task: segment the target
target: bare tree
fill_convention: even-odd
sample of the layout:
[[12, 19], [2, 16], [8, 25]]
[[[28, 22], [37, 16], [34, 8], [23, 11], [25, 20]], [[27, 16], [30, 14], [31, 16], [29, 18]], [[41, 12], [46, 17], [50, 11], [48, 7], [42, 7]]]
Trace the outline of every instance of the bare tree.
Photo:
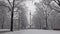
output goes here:
[[[20, 5], [21, 0], [13, 0], [14, 1], [10, 2], [11, 0], [4, 0], [8, 2], [7, 4], [10, 4], [8, 6], [6, 5], [0, 5], [1, 6], [3, 6], [9, 8], [9, 11], [11, 11], [11, 26], [10, 31], [13, 31], [13, 18], [14, 14], [13, 16], [14, 12], [14, 10], [17, 6], [18, 8], [19, 3]], [[20, 1], [18, 2], [17, 3], [16, 5], [16, 2], [17, 1]]]

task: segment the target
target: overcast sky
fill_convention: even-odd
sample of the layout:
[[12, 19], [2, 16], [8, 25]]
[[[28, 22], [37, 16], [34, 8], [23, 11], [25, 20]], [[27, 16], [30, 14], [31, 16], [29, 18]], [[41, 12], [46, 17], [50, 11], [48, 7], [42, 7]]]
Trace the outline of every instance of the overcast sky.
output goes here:
[[[38, 3], [43, 0], [33, 0], [33, 1], [32, 0], [26, 1], [23, 4], [25, 4], [25, 6], [24, 7], [28, 7], [24, 9], [28, 9], [26, 10], [27, 12], [26, 12], [26, 15], [28, 20], [28, 24], [31, 24], [34, 23], [32, 22], [32, 19], [34, 15], [36, 14], [35, 12], [36, 12], [36, 6], [34, 5], [34, 3]], [[30, 14], [31, 13], [31, 14]], [[33, 15], [33, 16], [32, 15]], [[31, 20], [31, 21], [30, 21]], [[30, 23], [31, 22], [31, 23]]]

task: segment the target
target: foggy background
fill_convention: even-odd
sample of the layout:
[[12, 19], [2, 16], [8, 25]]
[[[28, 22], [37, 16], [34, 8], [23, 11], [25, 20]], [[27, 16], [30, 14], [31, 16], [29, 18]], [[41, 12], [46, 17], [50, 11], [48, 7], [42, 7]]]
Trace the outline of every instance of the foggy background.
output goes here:
[[[60, 11], [59, 9], [55, 7], [51, 8], [53, 7], [50, 7], [55, 5], [54, 4], [52, 5], [52, 1], [56, 1], [54, 0], [16, 0], [15, 3], [14, 11], [13, 20], [13, 28], [14, 30], [23, 29], [43, 29], [54, 30], [55, 29], [60, 30], [60, 15], [59, 11]], [[0, 0], [0, 29], [10, 29], [11, 23], [11, 10], [10, 12], [11, 8], [10, 10], [11, 7], [8, 2], [7, 0]], [[12, 6], [12, 0], [10, 0], [11, 4]], [[55, 10], [54, 8], [55, 8], [57, 9]]]

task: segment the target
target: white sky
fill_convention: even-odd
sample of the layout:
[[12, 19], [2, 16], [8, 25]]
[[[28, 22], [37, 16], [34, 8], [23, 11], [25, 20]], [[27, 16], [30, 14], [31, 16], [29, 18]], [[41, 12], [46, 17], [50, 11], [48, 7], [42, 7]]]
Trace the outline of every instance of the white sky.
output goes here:
[[[31, 21], [33, 17], [32, 15], [35, 15], [36, 7], [34, 4], [34, 3], [38, 3], [43, 0], [32, 0], [34, 1], [28, 0], [30, 1], [26, 1], [24, 2], [25, 6], [25, 7], [29, 7], [24, 9], [27, 9], [26, 15], [28, 20], [28, 24], [30, 24], [30, 15], [31, 17]], [[32, 20], [31, 23], [33, 23]], [[31, 11], [31, 16], [30, 14]]]

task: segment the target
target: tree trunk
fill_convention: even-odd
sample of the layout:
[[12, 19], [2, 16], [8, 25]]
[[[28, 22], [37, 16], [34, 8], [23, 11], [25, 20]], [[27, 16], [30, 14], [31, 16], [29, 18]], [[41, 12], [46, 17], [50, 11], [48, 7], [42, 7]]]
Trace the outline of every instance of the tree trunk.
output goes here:
[[11, 15], [11, 29], [9, 30], [13, 31], [13, 18], [14, 6], [15, 0], [13, 0], [13, 5]]

